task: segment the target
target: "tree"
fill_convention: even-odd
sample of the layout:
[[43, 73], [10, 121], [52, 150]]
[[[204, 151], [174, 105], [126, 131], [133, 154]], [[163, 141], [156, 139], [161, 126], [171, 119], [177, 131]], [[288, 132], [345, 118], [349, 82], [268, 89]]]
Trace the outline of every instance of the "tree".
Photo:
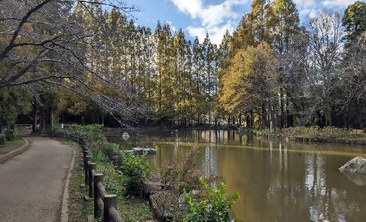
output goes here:
[[16, 87], [4, 87], [0, 89], [0, 134], [4, 133], [4, 126], [8, 126], [8, 129], [13, 129], [15, 123], [19, 114], [28, 114], [31, 110], [31, 106], [32, 96], [27, 93], [27, 89], [24, 87], [18, 86]]
[[[336, 110], [337, 102], [332, 95], [339, 83], [339, 62], [342, 56], [342, 51], [344, 32], [341, 24], [340, 13], [327, 13], [322, 11], [318, 13], [316, 17], [310, 20], [309, 25], [309, 64], [308, 81], [309, 91], [313, 97], [313, 104], [309, 107], [313, 106], [313, 110], [321, 110], [325, 119], [325, 126], [332, 126], [332, 112]], [[319, 112], [315, 118], [319, 120], [320, 117]], [[310, 113], [315, 114], [312, 112], [308, 112]]]
[[344, 16], [342, 22], [343, 25], [347, 34], [346, 39], [347, 37], [347, 43], [349, 44], [353, 41], [365, 31], [366, 31], [366, 2], [357, 1], [356, 2], [348, 6], [344, 13]]
[[[240, 50], [235, 56], [229, 69], [229, 73], [223, 77], [223, 94], [220, 100], [226, 110], [230, 112], [242, 112], [251, 115], [248, 119], [253, 119], [256, 113], [261, 119], [260, 127], [270, 127], [271, 115], [271, 104], [274, 100], [275, 86], [275, 73], [277, 66], [277, 62], [275, 59], [274, 52], [268, 44], [263, 42], [256, 47], [251, 46], [244, 50]], [[252, 125], [249, 120], [247, 125]]]
[[278, 72], [279, 93], [280, 101], [279, 99], [280, 120], [278, 124], [280, 128], [287, 126], [293, 126], [292, 114], [290, 111], [290, 103], [292, 99], [293, 89], [290, 84], [291, 76], [287, 76], [287, 79], [283, 72], [286, 64], [282, 64], [289, 61], [282, 61], [283, 54], [287, 52], [292, 41], [294, 36], [298, 34], [300, 30], [299, 25], [299, 17], [298, 12], [294, 3], [292, 0], [277, 0], [272, 3], [271, 26], [272, 44], [278, 55], [280, 62], [280, 66]]
[[[116, 99], [110, 96], [104, 95], [100, 92], [98, 86], [103, 85], [120, 92], [129, 97], [135, 97], [129, 89], [128, 83], [120, 79], [104, 78], [108, 76], [114, 76], [112, 70], [108, 69], [97, 62], [107, 50], [107, 46], [99, 41], [109, 34], [105, 32], [105, 26], [108, 18], [105, 13], [101, 11], [101, 6], [112, 7], [122, 13], [128, 14], [137, 11], [135, 7], [126, 5], [123, 1], [116, 1], [112, 4], [108, 1], [53, 1], [49, 0], [37, 1], [30, 0], [22, 1], [15, 1], [5, 0], [0, 2], [0, 7], [8, 9], [1, 14], [0, 25], [2, 31], [0, 50], [0, 63], [4, 70], [0, 75], [0, 88], [31, 84], [37, 82], [52, 84], [67, 88], [90, 99], [108, 112], [117, 114], [123, 112], [126, 117], [141, 111], [133, 104], [126, 105], [126, 101]], [[88, 19], [93, 22], [87, 24]], [[70, 17], [75, 11], [75, 16]], [[81, 19], [82, 23], [76, 22]], [[48, 69], [43, 67], [53, 67]]]

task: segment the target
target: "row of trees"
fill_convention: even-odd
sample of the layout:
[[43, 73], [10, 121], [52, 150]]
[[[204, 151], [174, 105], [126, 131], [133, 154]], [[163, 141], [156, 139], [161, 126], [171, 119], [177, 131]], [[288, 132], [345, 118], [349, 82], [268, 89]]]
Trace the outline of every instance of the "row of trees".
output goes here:
[[356, 2], [347, 8], [343, 17], [337, 12], [329, 12], [321, 11], [304, 26], [299, 27], [299, 17], [294, 3], [290, 0], [279, 0], [273, 1], [255, 0], [249, 13], [244, 15], [231, 40], [229, 54], [222, 64], [220, 103], [227, 112], [238, 117], [246, 117], [246, 125], [250, 127], [256, 126], [263, 128], [288, 127], [296, 125], [309, 125], [351, 127], [365, 127], [366, 122], [365, 95], [365, 68], [366, 4], [362, 2]]
[[[103, 12], [102, 8], [113, 8], [120, 13], [130, 15], [139, 9], [122, 1], [95, 0], [71, 0], [61, 1], [47, 0], [37, 1], [31, 0], [21, 1], [5, 0], [0, 2], [0, 8], [4, 9], [0, 14], [0, 130], [2, 134], [5, 126], [12, 128], [19, 114], [29, 114], [33, 106], [33, 116], [34, 126], [37, 126], [37, 115], [40, 115], [40, 127], [43, 132], [47, 121], [53, 123], [53, 115], [60, 113], [80, 114], [92, 110], [101, 113], [105, 112], [116, 117], [124, 117], [130, 119], [136, 114], [146, 112], [137, 104], [130, 83], [121, 79], [105, 78], [111, 76], [111, 70], [104, 69], [100, 64], [108, 48], [97, 40], [109, 35], [104, 28], [108, 18], [100, 17], [91, 25], [80, 22], [78, 7], [84, 7], [84, 16], [93, 18], [96, 13]], [[90, 8], [94, 11], [85, 11]], [[115, 118], [119, 121], [123, 118]]]
[[192, 124], [218, 124], [224, 120], [233, 123], [243, 124], [250, 127], [279, 128], [297, 125], [328, 125], [362, 127], [365, 121], [365, 51], [366, 7], [364, 2], [357, 2], [349, 6], [342, 17], [338, 12], [320, 12], [304, 26], [299, 25], [299, 17], [295, 4], [290, 0], [255, 0], [249, 13], [245, 14], [234, 33], [226, 32], [220, 45], [212, 44], [208, 34], [202, 43], [196, 38], [193, 42], [187, 39], [182, 30], [173, 33], [169, 25], [158, 23], [154, 32], [150, 28], [138, 26], [131, 17], [136, 8], [117, 1], [112, 5], [109, 1], [54, 1], [50, 0], [36, 1], [17, 1], [5, 0], [0, 2], [2, 8], [9, 8], [0, 14], [0, 57], [1, 125], [15, 121], [17, 114], [27, 113], [33, 108], [33, 114], [37, 113], [36, 106], [40, 106], [40, 114], [50, 112], [51, 120], [54, 113], [68, 113], [85, 117], [88, 113], [93, 115], [93, 122], [98, 122], [106, 114], [113, 116], [123, 125], [123, 120], [147, 121], [151, 119], [161, 123]]

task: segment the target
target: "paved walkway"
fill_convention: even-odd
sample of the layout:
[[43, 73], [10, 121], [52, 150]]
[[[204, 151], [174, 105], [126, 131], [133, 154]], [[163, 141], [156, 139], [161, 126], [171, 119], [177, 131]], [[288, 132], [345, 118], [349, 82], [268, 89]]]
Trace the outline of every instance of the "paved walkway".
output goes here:
[[62, 197], [69, 166], [71, 162], [73, 152], [72, 148], [57, 141], [48, 138], [36, 137], [31, 137], [27, 138], [31, 145], [28, 151], [0, 165], [0, 222], [49, 222], [60, 221]]

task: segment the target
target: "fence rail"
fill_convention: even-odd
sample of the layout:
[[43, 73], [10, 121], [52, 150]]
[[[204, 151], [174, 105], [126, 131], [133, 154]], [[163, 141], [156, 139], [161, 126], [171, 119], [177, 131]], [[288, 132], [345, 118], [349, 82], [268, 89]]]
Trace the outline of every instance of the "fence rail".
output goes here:
[[88, 196], [94, 200], [94, 219], [102, 219], [103, 222], [122, 222], [122, 219], [119, 214], [117, 210], [117, 195], [113, 194], [107, 194], [103, 181], [103, 174], [97, 173], [97, 164], [92, 162], [91, 161], [91, 157], [89, 154], [89, 148], [87, 143], [84, 138], [75, 133], [60, 133], [55, 136], [60, 136], [71, 139], [77, 142], [81, 145], [83, 153], [83, 160], [85, 179], [85, 184], [88, 188]]

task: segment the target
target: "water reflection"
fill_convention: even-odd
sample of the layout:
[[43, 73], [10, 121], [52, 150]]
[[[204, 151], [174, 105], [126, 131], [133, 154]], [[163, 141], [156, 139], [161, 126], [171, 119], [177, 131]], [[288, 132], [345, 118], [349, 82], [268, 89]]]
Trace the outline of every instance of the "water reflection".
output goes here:
[[190, 131], [161, 131], [147, 132], [133, 142], [122, 142], [122, 147], [131, 148], [132, 144], [143, 146], [150, 146], [157, 149], [157, 155], [150, 159], [151, 163], [157, 168], [162, 166], [164, 162], [182, 158], [193, 146], [200, 146], [204, 149], [197, 160], [196, 167], [201, 169], [207, 174], [216, 174], [221, 176], [222, 181], [227, 184], [227, 192], [230, 194], [237, 190], [241, 197], [234, 206], [233, 216], [244, 221], [260, 222], [313, 221], [366, 221], [366, 200], [365, 195], [366, 187], [358, 185], [338, 171], [339, 167], [356, 155], [366, 156], [366, 147], [329, 144], [298, 144], [279, 141], [259, 140], [249, 136], [241, 136], [235, 131], [206, 131], [192, 130]]

